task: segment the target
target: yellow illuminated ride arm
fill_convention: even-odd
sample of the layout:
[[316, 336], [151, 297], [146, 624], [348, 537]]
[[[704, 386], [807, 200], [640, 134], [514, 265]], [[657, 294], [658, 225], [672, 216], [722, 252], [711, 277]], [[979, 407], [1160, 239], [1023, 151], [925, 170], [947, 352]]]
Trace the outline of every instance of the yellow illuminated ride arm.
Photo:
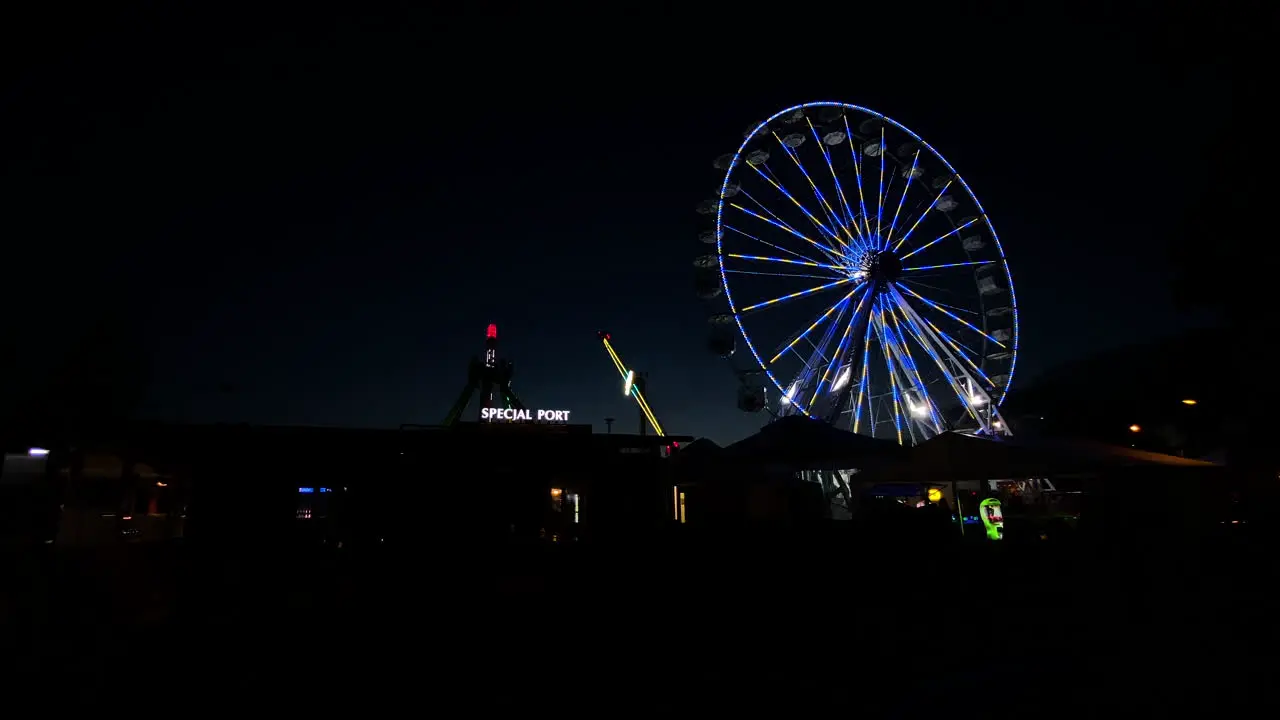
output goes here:
[[634, 383], [635, 374], [633, 370], [628, 370], [610, 343], [610, 337], [608, 333], [601, 332], [599, 336], [605, 348], [624, 381], [624, 394], [629, 394], [635, 399], [642, 412], [658, 436], [665, 436], [664, 432], [636, 383]]

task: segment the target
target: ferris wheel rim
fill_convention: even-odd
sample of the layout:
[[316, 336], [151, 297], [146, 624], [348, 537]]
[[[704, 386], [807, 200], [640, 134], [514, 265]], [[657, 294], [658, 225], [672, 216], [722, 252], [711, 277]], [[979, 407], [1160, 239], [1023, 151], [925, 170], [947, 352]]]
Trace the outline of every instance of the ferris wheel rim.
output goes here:
[[[755, 363], [783, 397], [789, 393], [785, 385], [778, 379], [758, 351], [742, 319], [743, 310], [734, 299], [725, 264], [724, 236], [726, 227], [724, 221], [725, 199], [736, 172], [744, 163], [743, 156], [750, 144], [775, 121], [782, 117], [812, 108], [833, 107], [856, 112], [890, 125], [927, 150], [960, 186], [977, 211], [993, 241], [1000, 266], [1008, 286], [1011, 329], [1010, 357], [1006, 376], [992, 405], [998, 409], [1006, 400], [1015, 375], [1020, 337], [1020, 326], [1015, 287], [1001, 239], [978, 196], [951, 163], [934, 147], [912, 130], [896, 120], [875, 110], [855, 104], [836, 101], [817, 101], [792, 105], [776, 112], [754, 126], [735, 151], [725, 170], [716, 203], [716, 217], [715, 238], [719, 279], [731, 316]], [[798, 407], [806, 416], [817, 418], [808, 408]]]

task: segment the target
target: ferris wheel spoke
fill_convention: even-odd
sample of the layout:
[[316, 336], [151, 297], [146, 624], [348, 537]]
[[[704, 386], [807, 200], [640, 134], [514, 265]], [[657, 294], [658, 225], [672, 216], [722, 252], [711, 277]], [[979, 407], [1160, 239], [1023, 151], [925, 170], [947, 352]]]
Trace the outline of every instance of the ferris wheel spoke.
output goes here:
[[923, 302], [934, 309], [944, 314], [987, 339], [1002, 348], [1007, 348], [1004, 344], [982, 330], [938, 304], [920, 295], [901, 283], [893, 283], [900, 289], [905, 291]]
[[[903, 260], [947, 238], [960, 232], [981, 219], [981, 217], [976, 217], [965, 222], [946, 233], [902, 256]], [[936, 205], [937, 199], [934, 200]], [[907, 239], [904, 236], [903, 240]]]
[[[870, 432], [874, 437], [877, 427], [875, 409], [875, 405], [870, 390], [869, 380], [865, 378], [870, 376], [864, 376], [866, 387], [865, 386], [866, 397], [867, 419]], [[860, 423], [860, 412], [859, 415], [855, 420], [855, 427]], [[860, 398], [864, 391], [860, 390]]]
[[881, 319], [876, 319], [873, 313], [872, 323], [873, 321], [888, 375], [892, 399], [892, 413], [894, 425], [896, 430], [898, 443], [903, 445], [902, 428], [902, 416], [900, 404], [900, 393], [894, 368], [894, 364], [890, 350], [885, 340], [883, 323]]
[[[820, 190], [815, 186], [797, 157], [793, 155], [793, 151], [783, 146], [784, 150], [805, 176], [818, 203], [824, 219], [820, 221], [815, 214], [809, 213], [805, 207], [798, 205], [814, 227], [824, 233], [839, 245], [842, 256], [848, 256], [850, 252], [850, 247], [842, 235], [849, 236], [848, 232], [838, 232], [844, 229], [843, 224], [839, 216], [834, 214]], [[782, 179], [766, 164], [762, 164], [763, 171], [777, 184], [777, 187], [782, 188]]]
[[899, 310], [906, 322], [907, 332], [902, 332], [902, 326], [898, 320], [898, 314], [891, 309], [895, 326], [903, 336], [909, 335], [916, 343], [933, 361], [965, 410], [973, 419], [981, 424], [982, 420], [977, 409], [987, 401], [974, 392], [971, 378], [969, 383], [970, 389], [967, 393], [955, 376], [955, 371], [947, 365], [927, 334], [914, 320], [908, 308], [902, 307], [900, 295], [895, 293], [892, 299], [894, 303], [899, 305]]
[[[951, 353], [943, 343], [942, 333], [930, 331], [932, 325], [910, 306], [898, 291], [893, 290], [892, 294], [903, 316], [915, 332], [915, 339], [931, 355], [964, 408], [983, 430], [991, 431], [992, 422], [999, 418], [999, 412], [991, 397], [966, 369], [957, 357]], [[990, 385], [989, 380], [974, 366], [979, 375]], [[947, 366], [944, 356], [953, 364], [954, 370]]]
[[787, 265], [812, 267], [822, 269], [835, 270], [843, 272], [844, 268], [838, 265], [771, 257], [739, 254], [735, 253], [726, 253], [725, 257], [750, 261], [782, 264]]
[[[870, 337], [872, 330], [872, 324], [868, 322], [863, 341], [863, 353], [861, 375], [859, 382], [857, 399], [853, 411], [853, 421], [852, 426], [853, 432], [857, 433], [861, 420], [863, 398], [867, 393], [869, 381], [870, 349]], [[867, 396], [868, 414], [872, 412], [871, 408], [870, 397]]]
[[768, 361], [767, 365], [772, 365], [786, 352], [792, 348], [839, 309], [843, 308], [862, 285], [858, 285], [846, 295], [819, 315], [809, 326], [784, 346]]
[[[787, 146], [774, 131], [773, 136], [779, 145], [800, 171], [808, 183], [816, 199], [830, 222], [836, 227], [842, 230], [851, 242], [857, 244], [858, 240], [844, 225], [839, 215], [833, 210], [825, 197], [815, 183], [800, 160], [797, 152], [792, 148]], [[849, 246], [837, 234], [837, 238], [848, 251]]]
[[849, 278], [841, 278], [832, 282], [768, 300], [763, 302], [744, 307], [738, 310], [739, 314], [762, 308], [775, 305], [786, 301], [810, 295], [846, 284], [853, 281]]
[[918, 148], [913, 157], [912, 164], [910, 170], [908, 171], [901, 196], [896, 208], [886, 239], [886, 246], [892, 242], [893, 233], [896, 228], [899, 217], [912, 181], [916, 174], [920, 151]]
[[[967, 367], [973, 374], [970, 378], [970, 389], [974, 388], [973, 376], [977, 377], [982, 383], [981, 387], [999, 390], [996, 385], [974, 361], [962, 352], [958, 343], [952, 339], [926, 319], [921, 318], [932, 332], [940, 337], [954, 352], [947, 354], [953, 358], [959, 358], [963, 363], [960, 367]], [[987, 412], [999, 412], [994, 409], [996, 404], [991, 404], [992, 410]], [[990, 400], [990, 394], [987, 399]]]
[[820, 221], [782, 185], [771, 177], [769, 173], [762, 170], [754, 164], [749, 161], [745, 164], [772, 186], [787, 199], [793, 203], [815, 227], [843, 246], [844, 242], [837, 233], [828, 228]]
[[903, 442], [902, 431], [901, 396], [892, 356], [883, 332], [883, 324], [877, 313], [873, 312], [870, 321], [874, 328], [889, 382], [889, 398], [884, 400], [895, 427], [899, 444]]
[[844, 363], [843, 359], [847, 351], [852, 332], [860, 323], [863, 318], [863, 309], [867, 308], [868, 314], [872, 305], [867, 302], [875, 295], [875, 288], [868, 286], [867, 290], [862, 297], [850, 318], [838, 344], [835, 353], [827, 365], [815, 391], [815, 396], [819, 393], [828, 380], [832, 380], [834, 392], [834, 383], [838, 378], [832, 375], [833, 371], [838, 371]]
[[931, 331], [938, 336], [955, 351], [956, 355], [960, 358], [986, 382], [992, 384], [983, 372], [972, 358], [981, 357], [979, 353], [967, 345], [955, 339], [948, 334], [927, 318], [920, 318]]
[[802, 273], [790, 273], [772, 272], [752, 271], [727, 268], [723, 270], [726, 274], [745, 275], [768, 277], [829, 280], [833, 278], [828, 275], [822, 275]]
[[757, 200], [743, 189], [742, 194], [767, 213], [771, 217], [766, 217], [735, 203], [728, 203], [734, 208], [763, 221], [783, 231], [812, 245], [833, 262], [839, 262], [842, 258], [841, 253], [825, 244], [812, 239], [796, 230], [787, 223], [779, 218], [762, 203]]
[[[942, 421], [924, 378], [920, 376], [920, 371], [902, 333], [896, 319], [886, 301], [882, 303], [882, 312], [890, 315], [890, 322], [882, 322], [890, 350], [897, 360], [897, 368], [905, 381], [900, 383], [903, 388], [910, 387], [915, 393], [915, 399], [911, 398], [910, 393], [904, 393], [905, 416], [913, 423], [918, 424], [922, 430], [930, 430], [934, 433], [942, 433]], [[925, 424], [925, 418], [932, 421], [932, 428]]]
[[970, 261], [944, 264], [928, 266], [922, 266], [906, 267], [902, 269], [902, 273], [945, 269], [950, 268], [993, 264], [994, 261], [988, 260], [982, 260], [980, 261]]
[[[924, 425], [925, 416], [932, 421], [932, 430], [936, 433], [942, 432], [942, 422], [935, 403], [931, 397], [903, 335], [896, 317], [887, 302], [882, 302], [880, 320], [890, 350], [896, 358], [898, 366], [905, 380], [903, 386], [910, 386], [917, 396], [914, 402], [908, 395], [904, 399], [908, 416], [913, 421]], [[892, 326], [884, 320], [885, 313], [889, 316]]]
[[[922, 282], [917, 278], [926, 277], [937, 277], [934, 275], [921, 275], [909, 278], [905, 277], [901, 278], [901, 282], [917, 287], [943, 294], [955, 294], [954, 290]], [[977, 317], [981, 315], [979, 312], [969, 309], [963, 308], [945, 303], [939, 302], [940, 305], [954, 311], [961, 312]]]
[[827, 348], [830, 344], [832, 336], [840, 329], [842, 320], [849, 308], [849, 304], [847, 301], [839, 310], [835, 317], [824, 331], [819, 342], [815, 343], [812, 338], [808, 338], [807, 341], [811, 348], [818, 353], [817, 358], [825, 362], [827, 355]]
[[855, 169], [855, 176], [858, 189], [861, 214], [865, 227], [865, 233], [872, 247], [878, 247], [878, 239], [872, 236], [862, 183], [861, 172], [861, 153], [854, 144], [853, 140], [854, 136], [849, 126], [847, 115], [844, 119], [846, 135], [851, 151]]
[[836, 188], [846, 222], [846, 230], [851, 228], [857, 236], [859, 248], [864, 251], [868, 250], [867, 239], [855, 221], [856, 215], [850, 207], [832, 162], [830, 153], [822, 139], [818, 135], [816, 129], [806, 115], [806, 120], [816, 144], [821, 151]]
[[[961, 360], [988, 386], [995, 387], [993, 383], [972, 358], [981, 357], [980, 353], [962, 342], [958, 341], [927, 318], [913, 312], [925, 326], [936, 335], [954, 351], [954, 356]], [[900, 293], [896, 293], [896, 301], [906, 315], [908, 310], [913, 310]], [[977, 313], [965, 310], [968, 312], [976, 315]], [[951, 309], [962, 310], [953, 307]]]
[[886, 303], [884, 311], [888, 316], [893, 325], [892, 342], [899, 356], [899, 363], [905, 368], [908, 379], [920, 395], [925, 405], [930, 411], [936, 421], [936, 411], [933, 404], [929, 400], [926, 384], [920, 374], [919, 369], [911, 352], [900, 324], [892, 306]]
[[950, 178], [931, 203], [898, 242], [893, 248], [895, 252], [908, 240], [910, 236], [919, 225], [928, 215], [945, 194], [954, 180]]
[[[844, 311], [848, 307], [846, 303], [839, 316], [825, 330], [819, 343], [811, 343], [813, 351], [806, 360], [800, 383], [800, 388], [813, 388], [809, 395], [805, 412], [811, 415], [816, 408], [816, 404], [821, 394], [823, 379], [814, 386], [813, 381], [816, 371], [827, 361], [827, 349], [831, 344], [841, 326], [840, 321], [843, 317]], [[834, 356], [838, 357], [840, 353], [839, 342]], [[825, 379], [825, 371], [822, 378]]]
[[878, 185], [877, 218], [877, 222], [876, 235], [877, 239], [883, 237], [881, 225], [882, 220], [884, 195], [885, 190], [884, 185], [885, 151], [884, 126], [881, 124], [880, 131], [879, 157], [880, 163], [880, 175]]
[[[816, 344], [811, 341], [812, 351], [806, 359], [797, 352], [797, 356], [802, 358], [803, 365], [792, 377], [783, 398], [783, 405], [796, 408], [808, 416], [811, 412], [810, 404], [816, 395], [810, 397], [807, 403], [805, 399], [806, 390], [811, 380], [817, 361], [824, 356], [824, 349], [829, 344], [834, 331], [837, 327], [847, 305], [840, 308], [835, 321], [824, 330], [820, 343]], [[770, 372], [766, 367], [765, 372]]]
[[762, 239], [744, 231], [736, 227], [724, 224], [724, 228], [740, 235], [794, 257], [807, 262], [819, 262], [808, 256]]

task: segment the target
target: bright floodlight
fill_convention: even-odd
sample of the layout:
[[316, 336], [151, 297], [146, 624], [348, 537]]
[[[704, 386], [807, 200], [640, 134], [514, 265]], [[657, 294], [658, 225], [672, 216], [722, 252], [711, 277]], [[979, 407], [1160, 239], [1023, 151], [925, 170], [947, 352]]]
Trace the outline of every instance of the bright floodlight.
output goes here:
[[780, 399], [780, 403], [784, 405], [790, 404], [792, 401], [792, 396], [796, 390], [796, 386], [794, 383], [783, 395]]
[[833, 385], [831, 391], [834, 392], [839, 391], [848, 381], [851, 374], [851, 366], [846, 366]]
[[623, 385], [623, 391], [624, 396], [628, 396], [631, 394], [635, 378], [635, 370], [628, 370]]
[[28, 455], [32, 457], [43, 457], [49, 455], [49, 450], [44, 448], [33, 447], [28, 449]]
[[918, 405], [912, 401], [909, 396], [904, 396], [903, 400], [907, 408], [909, 414], [918, 417], [923, 417], [928, 415], [928, 405], [923, 403]]

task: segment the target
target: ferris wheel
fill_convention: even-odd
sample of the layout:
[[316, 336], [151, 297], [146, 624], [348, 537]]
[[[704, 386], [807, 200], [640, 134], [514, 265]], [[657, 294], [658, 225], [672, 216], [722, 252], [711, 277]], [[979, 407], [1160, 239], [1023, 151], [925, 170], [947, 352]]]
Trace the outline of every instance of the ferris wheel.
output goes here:
[[1018, 315], [1012, 279], [999, 237], [976, 195], [946, 159], [911, 130], [878, 112], [843, 102], [814, 102], [787, 108], [749, 129], [738, 151], [717, 158], [714, 165], [725, 173], [717, 195], [703, 202], [697, 211], [716, 223], [699, 237], [715, 250], [696, 259], [698, 295], [721, 306], [710, 318], [711, 350], [725, 357], [734, 356], [740, 336], [750, 357], [740, 359], [739, 407], [750, 412], [767, 409], [777, 415], [804, 414], [865, 435], [913, 444], [951, 429], [989, 435], [1009, 434], [998, 409], [1010, 390], [1018, 352]]

